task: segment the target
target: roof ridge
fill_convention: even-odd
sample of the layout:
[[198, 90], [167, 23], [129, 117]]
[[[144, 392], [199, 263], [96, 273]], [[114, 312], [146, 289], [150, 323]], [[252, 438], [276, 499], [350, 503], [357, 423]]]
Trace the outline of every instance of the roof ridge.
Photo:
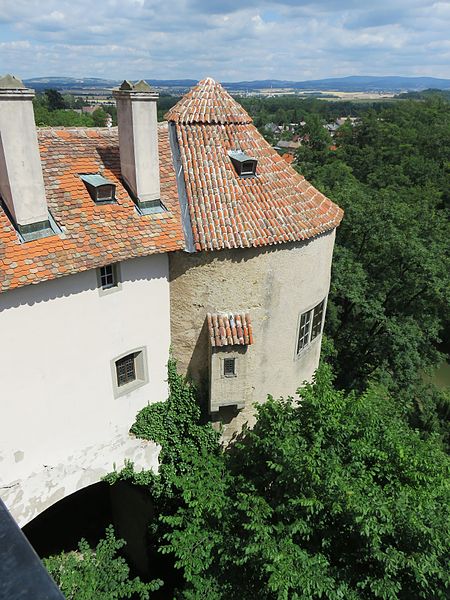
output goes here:
[[164, 117], [169, 121], [187, 124], [197, 123], [212, 124], [247, 124], [252, 122], [252, 119], [240, 104], [234, 100], [221, 84], [210, 77], [202, 80], [194, 87], [173, 107], [168, 111]]

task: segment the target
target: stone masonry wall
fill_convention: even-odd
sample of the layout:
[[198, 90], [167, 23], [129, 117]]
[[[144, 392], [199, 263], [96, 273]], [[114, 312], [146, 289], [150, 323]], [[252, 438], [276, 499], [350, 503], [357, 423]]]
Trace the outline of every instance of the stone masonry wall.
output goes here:
[[329, 289], [332, 255], [335, 235], [334, 231], [309, 241], [261, 248], [237, 249], [189, 254], [178, 252], [169, 254], [171, 310], [171, 330], [172, 350], [181, 372], [189, 375], [198, 385], [201, 396], [206, 404], [208, 393], [208, 366], [210, 349], [206, 323], [206, 312], [250, 312], [254, 334], [254, 344], [248, 348], [243, 358], [246, 362], [245, 407], [239, 411], [223, 408], [217, 416], [224, 424], [224, 439], [230, 438], [246, 422], [253, 423], [253, 402], [264, 402], [269, 393], [275, 397], [293, 395], [304, 380], [310, 380], [319, 363], [321, 336], [317, 337], [297, 358], [296, 345], [300, 314], [313, 307], [326, 297]]

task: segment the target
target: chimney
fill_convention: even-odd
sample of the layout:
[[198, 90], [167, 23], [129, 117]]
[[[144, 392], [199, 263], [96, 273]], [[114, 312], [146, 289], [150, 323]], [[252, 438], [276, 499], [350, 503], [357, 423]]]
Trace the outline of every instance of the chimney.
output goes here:
[[147, 209], [151, 210], [155, 207], [160, 207], [160, 184], [158, 142], [157, 109], [158, 93], [142, 80], [134, 85], [128, 81], [124, 81], [118, 89], [113, 90], [113, 94], [116, 99], [119, 137], [120, 159], [122, 176], [134, 196], [138, 206], [145, 213]]
[[36, 128], [34, 118], [32, 100], [35, 91], [25, 88], [23, 82], [11, 75], [0, 77], [0, 194], [19, 232], [25, 241], [53, 233], [49, 221]]

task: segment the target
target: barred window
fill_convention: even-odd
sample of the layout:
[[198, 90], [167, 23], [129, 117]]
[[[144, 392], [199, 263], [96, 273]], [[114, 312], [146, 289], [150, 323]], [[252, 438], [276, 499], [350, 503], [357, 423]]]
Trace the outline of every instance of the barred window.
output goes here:
[[301, 313], [298, 332], [297, 347], [297, 354], [299, 354], [303, 348], [307, 347], [313, 340], [321, 334], [324, 320], [325, 298], [318, 305], [302, 314]]
[[114, 396], [116, 398], [126, 395], [133, 392], [138, 388], [147, 384], [148, 380], [147, 352], [145, 347], [139, 347], [141, 348], [129, 349], [127, 354], [120, 355], [110, 361]]
[[128, 384], [136, 379], [135, 355], [134, 353], [119, 359], [116, 363], [117, 383], [118, 387]]
[[234, 377], [236, 374], [235, 363], [236, 359], [234, 358], [225, 358], [223, 361], [223, 373], [225, 377]]

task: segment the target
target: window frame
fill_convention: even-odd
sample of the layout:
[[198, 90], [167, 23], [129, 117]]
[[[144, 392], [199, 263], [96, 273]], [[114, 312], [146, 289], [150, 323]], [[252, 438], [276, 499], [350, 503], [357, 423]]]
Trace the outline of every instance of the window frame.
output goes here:
[[[122, 289], [122, 285], [121, 270], [120, 263], [109, 263], [109, 264], [98, 267], [96, 271], [97, 273], [97, 280], [99, 295], [101, 296], [108, 295], [112, 293], [116, 292]], [[111, 267], [114, 281], [111, 285], [104, 286], [102, 280], [102, 269], [108, 268], [106, 267]]]
[[[143, 346], [129, 350], [113, 358], [110, 362], [114, 398], [118, 398], [122, 396], [127, 395], [137, 389], [147, 384], [149, 380], [148, 372], [147, 351], [146, 347]], [[118, 363], [129, 356], [133, 356], [134, 364], [135, 379], [126, 383], [119, 385]]]
[[[116, 199], [115, 195], [116, 187], [112, 182], [107, 184], [103, 184], [95, 188], [95, 193], [96, 197], [95, 202], [98, 204], [108, 204], [115, 203]], [[102, 199], [99, 195], [103, 189], [107, 189], [105, 188], [109, 188], [110, 193], [108, 197]]]
[[131, 353], [122, 358], [115, 361], [116, 371], [116, 382], [118, 388], [123, 387], [133, 382], [137, 379], [136, 366], [136, 357], [134, 353]]
[[[236, 357], [232, 356], [234, 357], [223, 357], [222, 360], [222, 373], [221, 373], [223, 378], [233, 378], [237, 377], [236, 361], [237, 363]], [[232, 361], [233, 367], [233, 368], [232, 372], [227, 372], [226, 367], [227, 361]]]
[[[98, 205], [115, 204], [117, 203], [116, 196], [116, 190], [117, 186], [114, 182], [109, 180], [99, 173], [79, 173], [79, 177], [83, 182], [93, 202]], [[100, 198], [99, 193], [100, 190], [107, 187], [111, 188], [108, 197]]]
[[[308, 350], [317, 339], [321, 338], [324, 326], [328, 295], [324, 299], [316, 303], [306, 310], [299, 314], [295, 342], [295, 358], [300, 357], [304, 351]], [[314, 327], [315, 311], [320, 308], [322, 312], [320, 325], [318, 331], [313, 338], [312, 335]], [[306, 332], [307, 341], [300, 348], [300, 339], [305, 337]], [[303, 320], [305, 320], [307, 324], [308, 330], [302, 334], [302, 329], [304, 329]]]

